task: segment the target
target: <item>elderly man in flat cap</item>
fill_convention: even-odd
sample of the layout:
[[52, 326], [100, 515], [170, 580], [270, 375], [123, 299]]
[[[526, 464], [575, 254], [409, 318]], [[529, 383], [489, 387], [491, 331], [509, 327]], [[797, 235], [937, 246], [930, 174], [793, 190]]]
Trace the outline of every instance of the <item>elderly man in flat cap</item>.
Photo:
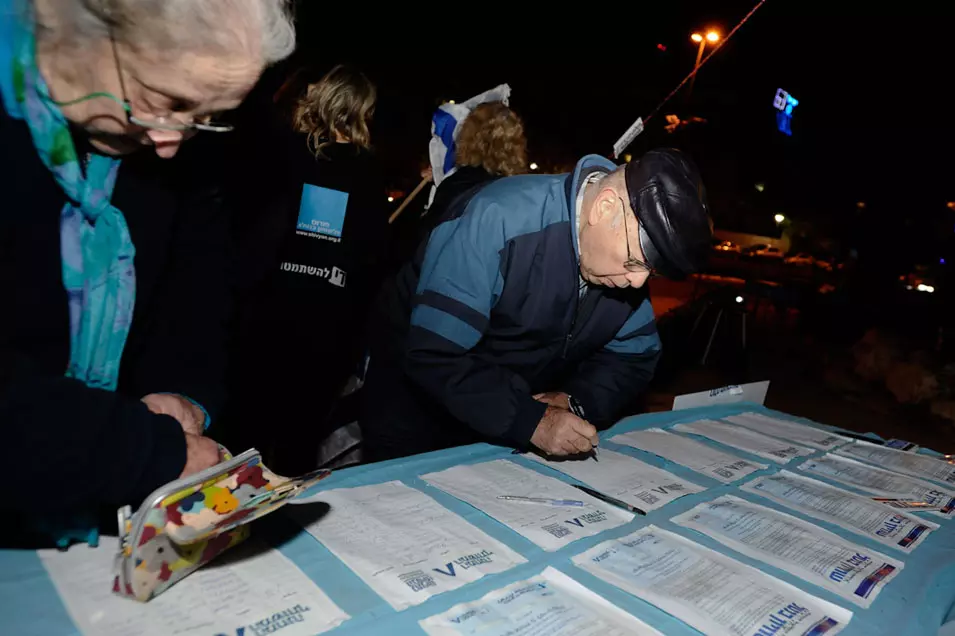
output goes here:
[[371, 363], [367, 378], [365, 410], [361, 422], [368, 459], [381, 460], [483, 440], [563, 456], [589, 453], [598, 443], [598, 428], [609, 426], [652, 379], [661, 348], [645, 283], [654, 274], [680, 279], [700, 268], [709, 250], [713, 230], [703, 186], [694, 164], [678, 150], [660, 149], [620, 167], [597, 155], [582, 158], [572, 174], [518, 176], [500, 179], [461, 195], [448, 209], [415, 256], [382, 291], [373, 325]]

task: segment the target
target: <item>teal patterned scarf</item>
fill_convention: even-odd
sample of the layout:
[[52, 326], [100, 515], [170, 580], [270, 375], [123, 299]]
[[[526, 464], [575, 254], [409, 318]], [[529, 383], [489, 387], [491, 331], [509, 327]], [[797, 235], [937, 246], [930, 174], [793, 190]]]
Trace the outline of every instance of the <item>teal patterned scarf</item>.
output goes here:
[[[83, 382], [90, 387], [108, 390], [116, 390], [121, 358], [130, 327], [135, 299], [134, 249], [123, 214], [109, 203], [121, 161], [96, 154], [88, 154], [82, 167], [66, 119], [52, 100], [36, 65], [33, 25], [16, 12], [22, 7], [18, 0], [0, 0], [0, 94], [7, 114], [27, 123], [37, 153], [65, 194], [67, 201], [60, 213], [60, 236], [63, 285], [67, 293], [70, 323], [70, 360], [65, 375]], [[52, 514], [36, 529], [51, 536], [60, 548], [66, 548], [73, 540], [84, 541], [93, 546], [98, 545], [98, 530], [92, 511], [65, 516]]]
[[86, 155], [82, 167], [66, 119], [51, 99], [44, 81], [37, 70], [32, 25], [18, 20], [12, 13], [9, 0], [0, 1], [0, 79], [5, 108], [12, 117], [25, 120], [39, 156], [68, 199], [60, 214], [62, 280], [67, 293], [70, 319], [70, 359], [65, 374], [94, 388], [116, 390], [120, 362], [132, 319], [135, 297], [134, 247], [122, 212], [110, 204], [110, 200], [120, 164], [119, 160], [92, 153]]

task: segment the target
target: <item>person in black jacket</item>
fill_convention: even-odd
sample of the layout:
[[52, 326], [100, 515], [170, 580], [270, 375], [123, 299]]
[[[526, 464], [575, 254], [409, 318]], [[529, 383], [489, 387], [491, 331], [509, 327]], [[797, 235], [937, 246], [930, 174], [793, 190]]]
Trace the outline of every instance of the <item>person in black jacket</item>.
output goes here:
[[274, 131], [271, 151], [261, 153], [284, 174], [258, 195], [237, 231], [240, 256], [247, 261], [242, 281], [238, 328], [234, 345], [236, 362], [229, 416], [230, 433], [238, 447], [256, 446], [265, 453], [270, 467], [283, 474], [298, 474], [316, 467], [320, 442], [332, 431], [329, 415], [350, 376], [357, 371], [363, 353], [362, 330], [369, 305], [379, 284], [386, 255], [388, 226], [384, 183], [370, 147], [369, 123], [376, 101], [376, 88], [361, 72], [345, 66], [337, 66], [308, 88], [293, 116], [292, 126]]
[[[96, 543], [97, 517], [127, 503], [137, 507], [148, 493], [164, 483], [211, 466], [219, 460], [219, 445], [202, 434], [224, 398], [227, 229], [212, 186], [214, 162], [190, 151], [170, 162], [184, 140], [202, 130], [227, 131], [213, 114], [237, 106], [267, 64], [287, 56], [294, 46], [294, 31], [282, 0], [212, 0], [196, 3], [115, 0], [108, 3], [79, 0], [0, 0], [0, 287], [4, 296], [0, 313], [0, 424], [3, 428], [6, 470], [17, 480], [0, 501], [4, 526], [26, 531], [30, 541], [42, 540], [34, 531], [65, 545], [77, 537]], [[151, 152], [125, 156], [146, 146]]]

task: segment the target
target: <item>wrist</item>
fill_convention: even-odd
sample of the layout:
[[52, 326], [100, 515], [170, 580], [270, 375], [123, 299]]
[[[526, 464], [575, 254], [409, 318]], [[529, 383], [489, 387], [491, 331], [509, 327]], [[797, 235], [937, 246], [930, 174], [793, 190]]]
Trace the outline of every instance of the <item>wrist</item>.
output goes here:
[[519, 448], [526, 448], [530, 443], [533, 436], [544, 417], [549, 405], [532, 399], [528, 399], [520, 405], [510, 427], [505, 435], [509, 441]]

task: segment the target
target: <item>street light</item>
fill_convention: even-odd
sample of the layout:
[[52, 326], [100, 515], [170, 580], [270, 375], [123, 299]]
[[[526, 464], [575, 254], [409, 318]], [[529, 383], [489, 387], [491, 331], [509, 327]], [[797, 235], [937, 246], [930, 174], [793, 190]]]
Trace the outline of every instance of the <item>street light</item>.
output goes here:
[[714, 30], [710, 30], [704, 35], [695, 31], [690, 37], [692, 41], [699, 44], [698, 54], [696, 60], [687, 93], [686, 101], [689, 101], [694, 85], [697, 72], [700, 66], [705, 47], [707, 43], [716, 44], [720, 39], [720, 34]]
[[786, 217], [782, 214], [777, 213], [774, 217], [775, 223], [780, 224], [784, 222]]

